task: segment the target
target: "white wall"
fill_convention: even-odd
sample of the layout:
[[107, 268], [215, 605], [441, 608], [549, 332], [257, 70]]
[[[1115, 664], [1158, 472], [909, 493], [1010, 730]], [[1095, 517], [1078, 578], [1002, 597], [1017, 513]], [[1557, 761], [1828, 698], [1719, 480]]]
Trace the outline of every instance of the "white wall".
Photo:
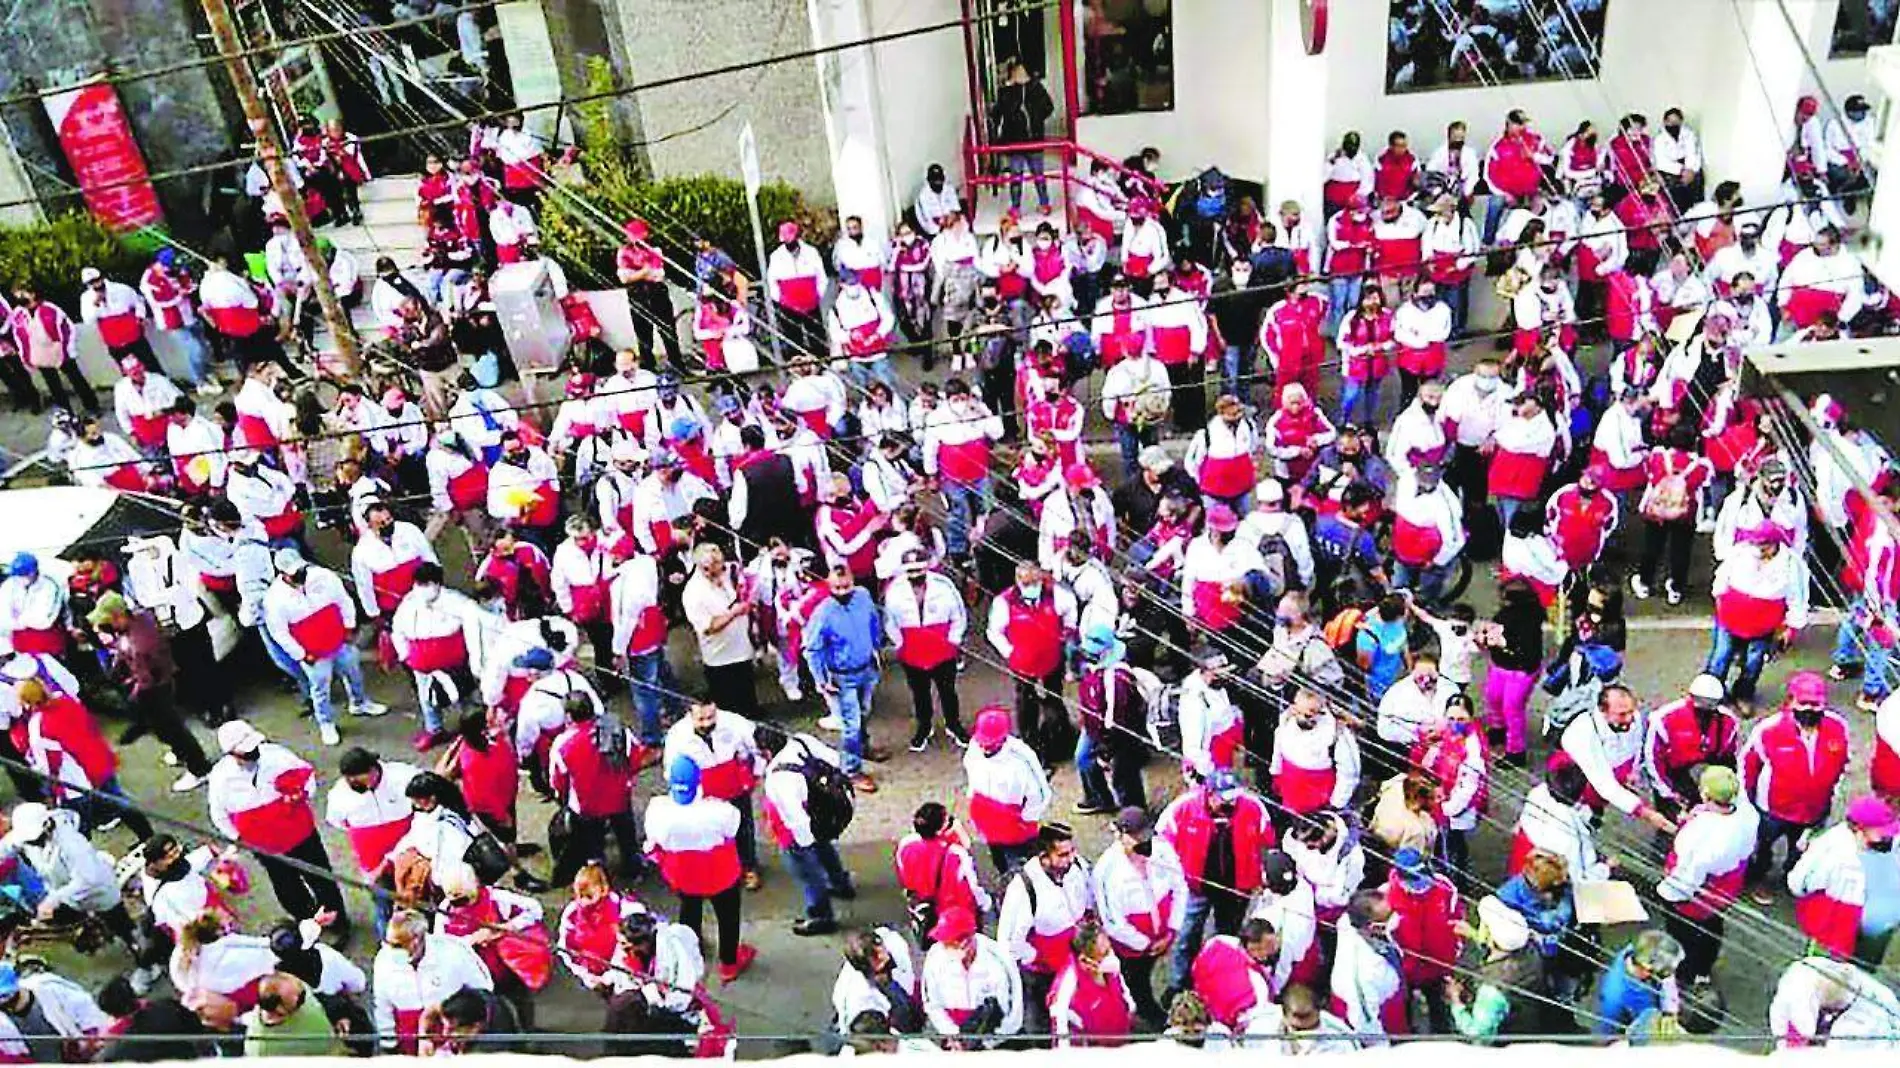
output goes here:
[[[887, 160], [889, 195], [899, 214], [913, 201], [929, 163], [941, 163], [952, 185], [962, 181], [961, 138], [968, 107], [964, 36], [958, 30], [941, 30], [879, 44], [875, 49], [879, 119]], [[953, 21], [961, 17], [959, 0], [863, 0], [872, 37]]]
[[[1078, 142], [1119, 159], [1152, 145], [1162, 151], [1161, 176], [1170, 180], [1184, 178], [1216, 163], [1230, 175], [1256, 181], [1265, 179], [1270, 159], [1267, 116], [1270, 4], [1283, 0], [1176, 0], [1174, 7], [1174, 110], [1079, 119]], [[1383, 0], [1346, 0], [1350, 3], [1383, 10]]]

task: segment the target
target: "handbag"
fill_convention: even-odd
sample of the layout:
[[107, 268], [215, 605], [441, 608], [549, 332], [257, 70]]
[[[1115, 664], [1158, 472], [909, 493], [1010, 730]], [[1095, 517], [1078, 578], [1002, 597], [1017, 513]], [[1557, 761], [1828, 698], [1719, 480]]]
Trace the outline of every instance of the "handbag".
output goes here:
[[931, 945], [930, 933], [935, 927], [938, 917], [937, 901], [941, 894], [945, 872], [949, 861], [949, 847], [946, 847], [941, 857], [932, 892], [928, 897], [915, 897], [907, 902], [906, 910], [911, 926], [919, 944], [925, 947]]
[[506, 967], [518, 977], [530, 990], [539, 991], [549, 982], [553, 967], [553, 956], [548, 931], [543, 927], [537, 925], [524, 930], [508, 932], [497, 939], [495, 945], [497, 953]]
[[491, 885], [497, 882], [513, 868], [513, 861], [506, 846], [490, 831], [485, 828], [473, 836], [463, 855], [463, 860], [475, 873], [483, 885]]

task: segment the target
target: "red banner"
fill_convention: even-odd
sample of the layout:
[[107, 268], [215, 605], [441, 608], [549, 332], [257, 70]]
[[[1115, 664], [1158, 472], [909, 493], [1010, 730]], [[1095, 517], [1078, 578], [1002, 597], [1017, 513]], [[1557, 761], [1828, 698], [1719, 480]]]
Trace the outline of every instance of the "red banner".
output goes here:
[[123, 233], [160, 222], [161, 209], [140, 149], [114, 87], [97, 81], [44, 97], [45, 103], [64, 153], [70, 163], [89, 209], [110, 229]]

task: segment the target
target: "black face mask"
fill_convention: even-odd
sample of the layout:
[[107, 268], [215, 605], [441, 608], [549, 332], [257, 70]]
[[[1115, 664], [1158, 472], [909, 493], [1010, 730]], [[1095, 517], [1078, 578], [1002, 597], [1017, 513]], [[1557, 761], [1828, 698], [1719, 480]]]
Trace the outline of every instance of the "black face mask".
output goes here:
[[1894, 845], [1894, 839], [1885, 839], [1866, 844], [1869, 851], [1885, 854], [1892, 852]]
[[852, 598], [852, 591], [846, 591], [842, 592], [832, 592], [830, 595], [835, 602], [842, 603], [848, 603]]
[[161, 882], [174, 882], [184, 878], [191, 873], [191, 864], [185, 856], [181, 855], [156, 874], [156, 878]]
[[1794, 718], [1799, 725], [1806, 728], [1817, 727], [1822, 722], [1826, 710], [1819, 708], [1797, 708], [1793, 710]]
[[[1153, 852], [1153, 841], [1150, 839], [1137, 842], [1131, 847], [1131, 851], [1136, 855], [1146, 857], [1151, 856]], [[1891, 841], [1886, 844], [1891, 846]]]

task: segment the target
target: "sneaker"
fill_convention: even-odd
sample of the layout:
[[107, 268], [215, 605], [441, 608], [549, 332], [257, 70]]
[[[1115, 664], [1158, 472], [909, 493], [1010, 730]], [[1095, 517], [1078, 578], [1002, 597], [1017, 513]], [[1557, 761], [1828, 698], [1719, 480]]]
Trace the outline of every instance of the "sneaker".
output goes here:
[[802, 937], [822, 936], [836, 933], [839, 928], [835, 919], [829, 918], [804, 917], [795, 922], [792, 927], [793, 934]]
[[1859, 676], [1864, 670], [1863, 665], [1855, 664], [1834, 663], [1827, 669], [1827, 677], [1834, 681], [1845, 681]]
[[206, 781], [201, 777], [190, 773], [186, 774], [175, 780], [171, 787], [172, 792], [179, 793], [185, 793], [196, 789]]
[[1101, 801], [1085, 799], [1075, 805], [1073, 812], [1078, 815], [1100, 815], [1116, 811], [1112, 805]]
[[857, 899], [858, 891], [854, 883], [847, 882], [841, 886], [834, 886], [829, 889], [829, 896], [841, 900], [852, 901]]
[[412, 739], [412, 748], [418, 753], [425, 753], [447, 740], [448, 736], [445, 732], [423, 730], [416, 733]]
[[162, 764], [169, 767], [174, 767], [178, 766], [180, 762], [176, 753], [168, 749], [162, 751], [160, 759]]
[[1633, 595], [1639, 600], [1646, 601], [1650, 599], [1652, 595], [1651, 587], [1640, 575], [1632, 574], [1629, 578], [1628, 583]]
[[386, 714], [391, 710], [385, 705], [372, 701], [365, 701], [350, 707], [349, 713], [354, 716], [369, 718], [379, 717]]
[[875, 794], [878, 790], [878, 785], [874, 778], [866, 773], [861, 772], [851, 777], [851, 783], [855, 791], [860, 794]]
[[323, 745], [330, 746], [340, 745], [340, 733], [335, 724], [325, 722], [319, 724], [319, 735]]
[[738, 948], [735, 961], [729, 965], [721, 963], [719, 967], [719, 973], [722, 983], [730, 983], [747, 970], [757, 957], [757, 949], [747, 944], [741, 944]]
[[891, 755], [889, 750], [875, 745], [866, 744], [862, 749], [861, 756], [866, 761], [876, 763], [887, 763]]
[[793, 687], [783, 691], [788, 703], [796, 704], [801, 703], [805, 698], [801, 687]]
[[194, 392], [201, 397], [211, 398], [221, 396], [224, 391], [222, 385], [212, 380], [208, 380], [195, 388]]
[[1882, 702], [1883, 698], [1862, 691], [1856, 699], [1856, 707], [1861, 711], [1871, 714], [1877, 712]]
[[756, 870], [748, 870], [743, 873], [742, 881], [744, 889], [749, 892], [755, 892], [761, 889], [763, 884], [761, 874]]
[[952, 739], [957, 748], [967, 748], [970, 743], [970, 739], [966, 728], [959, 724], [946, 725], [946, 732]]
[[833, 732], [842, 732], [844, 728], [842, 718], [835, 714], [828, 714], [818, 720], [816, 726], [820, 729]]
[[932, 731], [925, 730], [914, 733], [910, 740], [908, 748], [911, 753], [920, 753], [926, 750], [932, 737]]
[[1764, 885], [1751, 892], [1749, 896], [1752, 902], [1759, 907], [1767, 908], [1773, 906], [1775, 902], [1775, 896], [1771, 888]]
[[1671, 606], [1680, 606], [1684, 600], [1684, 595], [1681, 589], [1672, 583], [1665, 583], [1665, 599], [1667, 604]]

